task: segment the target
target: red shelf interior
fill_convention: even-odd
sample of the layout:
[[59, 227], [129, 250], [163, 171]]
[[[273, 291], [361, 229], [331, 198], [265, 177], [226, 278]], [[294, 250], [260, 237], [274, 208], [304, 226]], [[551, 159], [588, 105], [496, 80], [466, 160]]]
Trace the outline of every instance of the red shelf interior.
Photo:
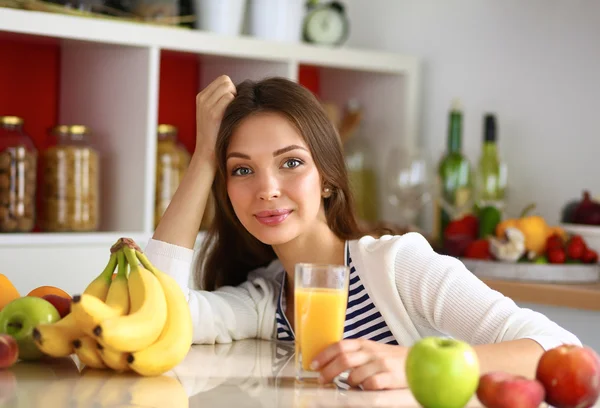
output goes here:
[[[60, 57], [60, 46], [56, 40], [42, 38], [12, 35], [1, 35], [0, 40], [0, 53], [2, 61], [0, 65], [0, 116], [18, 116], [24, 119], [24, 132], [30, 136], [39, 154], [37, 190], [36, 200], [38, 224], [42, 206], [42, 197], [39, 193], [43, 184], [42, 163], [41, 153], [52, 143], [48, 137], [48, 131], [57, 124], [59, 105]], [[40, 231], [39, 225], [36, 225], [34, 231]]]
[[[160, 65], [159, 101], [158, 118], [159, 123], [175, 125], [179, 130], [179, 139], [189, 152], [193, 152], [195, 145], [195, 100], [197, 93], [201, 90], [199, 81], [201, 65], [199, 58], [192, 54], [169, 52], [161, 52]], [[299, 82], [318, 96], [319, 93], [319, 71], [317, 67], [307, 66], [301, 66], [299, 72]]]

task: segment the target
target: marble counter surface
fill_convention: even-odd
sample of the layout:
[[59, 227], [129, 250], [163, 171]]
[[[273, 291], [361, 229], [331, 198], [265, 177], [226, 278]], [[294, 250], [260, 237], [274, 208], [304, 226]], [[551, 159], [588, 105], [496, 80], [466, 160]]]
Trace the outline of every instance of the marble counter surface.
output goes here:
[[[299, 383], [294, 378], [293, 348], [287, 344], [255, 340], [246, 340], [223, 345], [193, 346], [184, 361], [173, 370], [160, 377], [142, 377], [129, 373], [120, 374], [110, 371], [89, 369], [81, 366], [76, 358], [67, 358], [41, 363], [19, 363], [7, 370], [0, 370], [0, 407], [25, 407], [29, 408], [46, 407], [58, 408], [69, 407], [126, 407], [130, 406], [147, 407], [232, 407], [236, 408], [261, 407], [419, 407], [409, 390], [401, 390], [370, 392], [347, 388], [343, 383], [321, 387]], [[469, 403], [468, 407], [480, 407], [475, 396]]]

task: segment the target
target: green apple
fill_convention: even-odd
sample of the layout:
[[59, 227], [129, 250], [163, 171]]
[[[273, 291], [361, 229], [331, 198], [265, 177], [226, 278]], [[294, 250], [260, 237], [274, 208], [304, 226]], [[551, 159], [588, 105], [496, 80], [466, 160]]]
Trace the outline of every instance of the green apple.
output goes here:
[[37, 297], [24, 296], [16, 299], [7, 304], [0, 312], [0, 333], [5, 333], [14, 337], [17, 342], [19, 349], [19, 358], [23, 360], [36, 360], [40, 358], [44, 355], [38, 348], [33, 340], [32, 332], [36, 325], [46, 323], [52, 323], [58, 321], [60, 318], [59, 312], [51, 303], [44, 299]]
[[476, 392], [479, 380], [479, 362], [475, 351], [469, 344], [452, 338], [426, 337], [415, 343], [410, 349], [407, 356], [405, 370], [407, 382], [412, 394], [423, 408], [463, 408]]

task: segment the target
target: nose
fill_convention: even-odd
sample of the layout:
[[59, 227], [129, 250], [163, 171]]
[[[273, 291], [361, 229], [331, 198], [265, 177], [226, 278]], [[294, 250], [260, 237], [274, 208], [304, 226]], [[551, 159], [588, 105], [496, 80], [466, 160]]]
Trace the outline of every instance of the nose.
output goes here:
[[279, 182], [275, 176], [269, 173], [265, 173], [259, 178], [258, 195], [259, 200], [268, 201], [281, 197], [281, 192], [279, 186]]

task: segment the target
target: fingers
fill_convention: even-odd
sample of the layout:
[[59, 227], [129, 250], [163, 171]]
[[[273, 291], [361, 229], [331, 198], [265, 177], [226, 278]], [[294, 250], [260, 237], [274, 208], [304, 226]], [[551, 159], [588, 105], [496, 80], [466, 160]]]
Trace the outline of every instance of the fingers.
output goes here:
[[210, 83], [210, 84], [197, 95], [196, 101], [199, 106], [200, 104], [204, 105], [208, 104], [212, 97], [212, 103], [214, 104], [224, 92], [229, 91], [235, 95], [236, 91], [235, 86], [231, 80], [227, 75], [221, 75]]
[[222, 118], [225, 110], [227, 107], [235, 97], [236, 96], [232, 93], [228, 92], [221, 96], [217, 103], [213, 106], [211, 114], [214, 115], [213, 119], [215, 119]]
[[224, 81], [219, 84], [205, 101], [206, 106], [211, 107], [218, 103], [222, 96], [226, 94], [230, 94], [233, 96], [235, 96], [237, 92], [235, 86], [231, 80], [227, 77]]
[[339, 355], [348, 352], [356, 351], [360, 349], [364, 343], [364, 340], [360, 339], [352, 339], [348, 340], [343, 340], [332, 345], [328, 347], [316, 356], [312, 363], [314, 364], [313, 369], [319, 369], [330, 363], [331, 361]]
[[399, 380], [397, 376], [393, 375], [393, 373], [385, 371], [382, 371], [377, 374], [373, 375], [366, 379], [361, 383], [363, 390], [379, 390], [394, 389], [403, 388], [402, 384]]
[[367, 367], [372, 355], [365, 351], [361, 351], [359, 350], [340, 354], [320, 370], [320, 376], [319, 381], [323, 383], [330, 383], [339, 375], [347, 370], [367, 365]]

